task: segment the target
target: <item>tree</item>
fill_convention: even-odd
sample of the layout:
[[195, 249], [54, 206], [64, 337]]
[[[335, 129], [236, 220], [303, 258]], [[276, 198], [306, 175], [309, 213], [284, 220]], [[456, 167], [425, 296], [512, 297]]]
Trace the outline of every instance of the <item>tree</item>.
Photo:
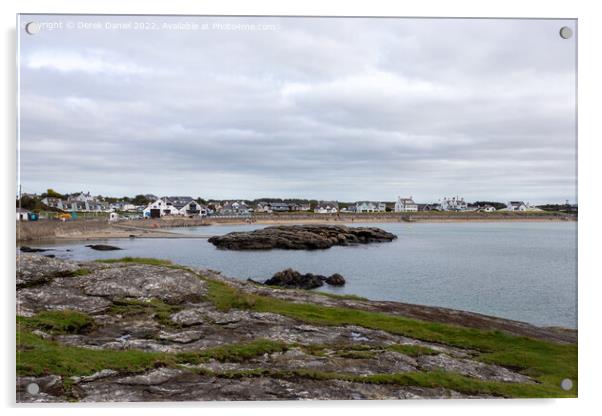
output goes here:
[[140, 195], [136, 195], [132, 200], [132, 203], [135, 205], [146, 205], [151, 202], [145, 195], [139, 194]]
[[53, 189], [51, 188], [49, 188], [45, 194], [41, 194], [44, 196], [58, 198], [63, 198], [64, 196]]

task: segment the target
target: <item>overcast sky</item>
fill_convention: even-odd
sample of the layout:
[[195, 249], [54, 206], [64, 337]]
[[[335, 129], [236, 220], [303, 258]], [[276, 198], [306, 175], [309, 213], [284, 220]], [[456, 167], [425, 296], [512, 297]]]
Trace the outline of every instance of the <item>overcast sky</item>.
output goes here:
[[[22, 16], [22, 22], [60, 23], [63, 27], [30, 35], [20, 32], [20, 114], [21, 184], [24, 192], [42, 192], [51, 187], [61, 192], [90, 191], [94, 194], [121, 196], [146, 193], [224, 198], [292, 197], [345, 200], [394, 200], [397, 195], [412, 196], [419, 202], [435, 201], [444, 196], [460, 195], [470, 200], [522, 200], [534, 203], [576, 201], [575, 76], [575, 37], [565, 41], [559, 35], [560, 26], [576, 27], [574, 21], [546, 20], [364, 19], [268, 18]], [[144, 23], [143, 27], [105, 28], [108, 23]], [[162, 25], [189, 22], [200, 25], [195, 29]], [[77, 28], [83, 22], [100, 24], [101, 28]], [[253, 24], [262, 26], [225, 26]]]

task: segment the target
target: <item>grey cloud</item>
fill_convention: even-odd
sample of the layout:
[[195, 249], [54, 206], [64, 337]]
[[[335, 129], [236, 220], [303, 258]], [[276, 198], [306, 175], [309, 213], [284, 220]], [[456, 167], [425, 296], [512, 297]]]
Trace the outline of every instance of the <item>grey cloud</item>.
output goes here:
[[[573, 21], [543, 20], [369, 19], [206, 18], [142, 17], [146, 22], [264, 22], [278, 24], [278, 31], [56, 31], [21, 37], [21, 178], [24, 191], [39, 192], [50, 186], [70, 193], [85, 188], [97, 193], [122, 195], [143, 192], [198, 195], [211, 198], [299, 197], [350, 200], [370, 199], [391, 200], [398, 194], [411, 195], [426, 202], [451, 193], [474, 199], [521, 199], [537, 202], [575, 200], [575, 44], [557, 36], [561, 25], [575, 26]], [[132, 17], [51, 17], [65, 22], [76, 20], [126, 22]]]

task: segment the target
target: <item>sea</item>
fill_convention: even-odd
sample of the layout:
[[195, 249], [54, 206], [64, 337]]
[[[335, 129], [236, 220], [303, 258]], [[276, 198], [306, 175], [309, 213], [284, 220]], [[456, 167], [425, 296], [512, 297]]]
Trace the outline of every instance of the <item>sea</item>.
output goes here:
[[306, 251], [295, 250], [231, 251], [216, 248], [207, 241], [206, 235], [219, 235], [234, 231], [249, 231], [266, 225], [219, 225], [169, 229], [175, 232], [198, 238], [156, 238], [108, 239], [100, 243], [121, 247], [122, 251], [96, 251], [84, 246], [89, 242], [57, 242], [38, 246], [52, 249], [57, 258], [84, 260], [129, 256], [167, 259], [179, 264], [213, 269], [231, 277], [261, 281], [288, 267], [302, 272], [328, 275], [339, 272], [347, 280], [344, 287], [325, 286], [316, 290], [339, 294], [351, 294], [375, 300], [386, 300], [459, 309], [526, 322], [541, 326], [554, 326], [577, 328], [577, 222], [561, 222], [490, 222], [353, 224], [349, 226], [377, 226], [398, 236], [394, 242], [352, 246], [339, 246], [324, 250]]

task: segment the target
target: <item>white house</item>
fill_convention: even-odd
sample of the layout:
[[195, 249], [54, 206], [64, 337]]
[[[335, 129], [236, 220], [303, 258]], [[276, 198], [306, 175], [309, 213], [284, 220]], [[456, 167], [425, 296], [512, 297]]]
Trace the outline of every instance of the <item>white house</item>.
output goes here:
[[335, 214], [339, 212], [339, 207], [337, 202], [335, 201], [320, 201], [316, 206], [314, 209], [314, 213], [327, 214]]
[[529, 206], [522, 201], [510, 201], [507, 203], [507, 207], [506, 209], [510, 211], [527, 211], [528, 207]]
[[272, 213], [272, 211], [271, 204], [268, 202], [260, 202], [258, 203], [257, 203], [255, 208], [256, 212], [263, 213]]
[[[190, 201], [179, 209], [179, 214], [186, 216], [207, 216], [208, 212], [207, 208], [202, 205], [195, 200]], [[173, 205], [177, 208], [176, 204]]]
[[28, 210], [21, 208], [16, 208], [16, 220], [19, 221], [28, 221], [29, 219], [30, 210], [29, 212]]
[[95, 198], [89, 193], [91, 192], [84, 193], [83, 191], [78, 194], [69, 198], [70, 201], [84, 202], [95, 201]]
[[418, 210], [418, 204], [416, 204], [411, 196], [408, 198], [401, 198], [399, 195], [395, 204], [394, 211], [397, 212], [417, 212]]
[[245, 202], [239, 201], [235, 201], [233, 202], [227, 202], [220, 208], [219, 213], [223, 215], [244, 215], [249, 214], [250, 210], [248, 206]]
[[386, 212], [386, 204], [383, 202], [361, 201], [355, 202], [355, 213], [365, 213], [382, 212]]
[[440, 202], [442, 211], [464, 211], [468, 209], [468, 205], [464, 198], [456, 196], [454, 197], [444, 197]]
[[179, 211], [168, 198], [164, 197], [158, 199], [147, 206], [143, 211], [143, 216], [151, 218], [159, 218], [166, 215], [179, 215]]

